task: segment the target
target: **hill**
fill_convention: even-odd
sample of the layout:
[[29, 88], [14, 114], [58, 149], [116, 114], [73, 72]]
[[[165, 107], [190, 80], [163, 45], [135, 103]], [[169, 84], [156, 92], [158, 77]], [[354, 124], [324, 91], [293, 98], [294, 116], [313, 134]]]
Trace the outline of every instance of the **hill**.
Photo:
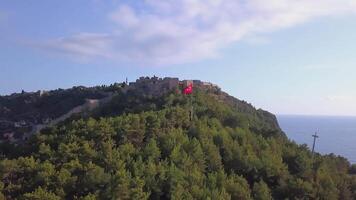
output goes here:
[[[61, 120], [43, 127], [27, 140], [15, 141], [4, 140], [0, 145], [2, 155], [0, 163], [0, 189], [2, 197], [8, 199], [244, 199], [355, 199], [356, 193], [355, 166], [351, 166], [346, 159], [332, 155], [313, 155], [305, 145], [298, 145], [288, 140], [279, 127], [275, 116], [267, 111], [257, 110], [251, 105], [228, 95], [215, 85], [200, 81], [181, 81], [173, 78], [163, 79], [153, 78], [140, 78], [134, 83], [81, 89], [82, 93], [72, 89], [60, 92], [67, 95], [60, 96], [53, 90], [46, 101], [41, 95], [33, 100], [31, 109], [17, 104], [26, 103], [23, 94], [1, 97], [2, 121], [6, 120], [12, 123], [23, 120], [20, 116], [52, 116], [52, 120], [65, 116]], [[190, 95], [181, 94], [181, 87], [194, 83], [194, 92]], [[79, 106], [88, 105], [85, 99], [96, 99], [100, 102], [91, 107], [79, 107], [78, 112], [70, 112]], [[17, 108], [26, 109], [24, 115]], [[58, 103], [48, 103], [49, 99]], [[63, 108], [61, 102], [67, 102]]]

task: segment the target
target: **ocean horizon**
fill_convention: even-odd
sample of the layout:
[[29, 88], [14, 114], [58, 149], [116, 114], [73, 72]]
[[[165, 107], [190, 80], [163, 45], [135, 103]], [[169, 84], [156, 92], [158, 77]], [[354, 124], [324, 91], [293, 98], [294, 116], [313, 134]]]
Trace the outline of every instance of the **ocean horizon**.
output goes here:
[[356, 116], [328, 116], [306, 115], [276, 115], [280, 126], [289, 138], [299, 144], [306, 144], [311, 150], [313, 142], [313, 134], [317, 133], [319, 137], [316, 139], [315, 151], [322, 154], [329, 154], [331, 153], [345, 157], [352, 163], [356, 163]]

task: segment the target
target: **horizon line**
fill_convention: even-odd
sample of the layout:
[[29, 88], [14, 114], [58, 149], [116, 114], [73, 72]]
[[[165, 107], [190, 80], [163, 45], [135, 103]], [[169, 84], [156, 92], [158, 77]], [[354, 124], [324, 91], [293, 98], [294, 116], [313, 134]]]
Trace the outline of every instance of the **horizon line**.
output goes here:
[[355, 115], [351, 115], [343, 114], [345, 115], [331, 114], [298, 114], [300, 113], [296, 114], [294, 114], [288, 113], [290, 114], [280, 113], [275, 113], [276, 116], [293, 116], [314, 117], [356, 117], [356, 113]]

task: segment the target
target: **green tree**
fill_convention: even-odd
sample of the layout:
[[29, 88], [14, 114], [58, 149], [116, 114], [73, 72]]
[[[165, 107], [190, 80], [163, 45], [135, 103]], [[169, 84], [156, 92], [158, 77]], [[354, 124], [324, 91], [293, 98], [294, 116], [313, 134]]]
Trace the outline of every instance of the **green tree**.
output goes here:
[[230, 175], [226, 181], [225, 186], [227, 192], [231, 195], [231, 199], [234, 200], [250, 200], [251, 198], [250, 194], [251, 194], [248, 183], [247, 182], [243, 177], [236, 175]]
[[260, 182], [256, 182], [253, 187], [253, 196], [255, 200], [272, 200], [272, 198], [270, 190], [267, 184], [262, 180]]
[[44, 189], [40, 187], [39, 187], [34, 191], [29, 193], [25, 193], [22, 198], [22, 199], [31, 200], [60, 200], [61, 198], [52, 193], [47, 191]]

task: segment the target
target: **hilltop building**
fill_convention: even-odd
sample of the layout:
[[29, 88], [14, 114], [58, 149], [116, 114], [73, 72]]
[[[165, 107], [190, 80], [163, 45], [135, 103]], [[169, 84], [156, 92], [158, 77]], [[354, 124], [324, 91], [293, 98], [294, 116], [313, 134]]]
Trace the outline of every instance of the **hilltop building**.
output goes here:
[[[48, 116], [48, 114], [35, 114], [24, 117], [19, 117], [9, 121], [0, 118], [0, 140], [16, 141], [19, 138], [25, 139], [46, 127], [52, 126], [74, 114], [81, 113], [88, 113], [94, 110], [101, 105], [109, 102], [115, 94], [116, 90], [120, 90], [124, 93], [129, 92], [151, 96], [159, 96], [168, 92], [175, 92], [180, 93], [185, 88], [190, 85], [197, 89], [215, 92], [219, 92], [220, 88], [216, 85], [209, 82], [205, 82], [198, 80], [180, 80], [177, 78], [169, 77], [161, 78], [155, 76], [151, 77], [140, 77], [134, 82], [128, 83], [127, 78], [123, 84], [114, 83], [115, 88], [115, 92], [102, 92], [104, 97], [99, 99], [93, 98], [87, 98], [82, 105], [78, 105], [65, 113], [57, 116]], [[28, 92], [23, 92], [23, 94], [13, 94], [7, 97], [10, 99], [15, 99], [21, 96], [25, 95], [24, 104], [33, 104], [40, 97], [46, 95], [50, 95], [51, 91], [38, 90], [40, 91], [30, 93]], [[0, 113], [12, 112], [9, 108], [0, 106]], [[81, 86], [71, 88], [77, 90], [84, 90], [87, 88]]]
[[148, 94], [155, 95], [161, 94], [162, 92], [166, 92], [171, 90], [176, 89], [179, 84], [179, 79], [177, 78], [171, 78], [167, 77], [162, 79], [155, 76], [151, 78], [149, 77], [141, 77], [134, 82], [130, 82], [126, 90], [138, 90]]
[[220, 88], [216, 85], [209, 82], [205, 82], [198, 80], [183, 80], [181, 81], [177, 78], [166, 77], [164, 78], [159, 78], [155, 76], [151, 77], [141, 77], [134, 82], [130, 82], [128, 86], [129, 87], [124, 88], [124, 92], [128, 91], [129, 90], [138, 90], [147, 94], [156, 95], [179, 88], [179, 86], [186, 87], [189, 85], [193, 85], [193, 87], [199, 87], [203, 89], [211, 89], [220, 90]]

